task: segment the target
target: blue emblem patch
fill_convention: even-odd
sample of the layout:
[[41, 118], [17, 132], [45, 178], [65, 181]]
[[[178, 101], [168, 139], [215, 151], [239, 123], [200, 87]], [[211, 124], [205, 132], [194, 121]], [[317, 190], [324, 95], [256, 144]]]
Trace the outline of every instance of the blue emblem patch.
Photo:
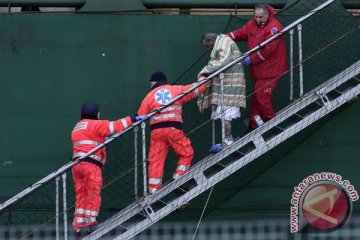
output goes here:
[[170, 103], [171, 98], [171, 94], [169, 90], [165, 89], [162, 89], [158, 90], [155, 94], [155, 98], [156, 102], [158, 102], [160, 104], [164, 105], [168, 103], [169, 101]]
[[278, 31], [277, 27], [273, 27], [270, 31], [272, 35], [276, 35], [274, 34], [278, 33]]

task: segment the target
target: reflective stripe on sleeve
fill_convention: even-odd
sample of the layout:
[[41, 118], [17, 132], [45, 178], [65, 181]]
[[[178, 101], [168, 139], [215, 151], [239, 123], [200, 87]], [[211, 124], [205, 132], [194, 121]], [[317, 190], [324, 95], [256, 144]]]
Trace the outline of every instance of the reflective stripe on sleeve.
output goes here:
[[79, 140], [81, 141], [77, 141], [73, 143], [73, 147], [75, 147], [82, 144], [86, 144], [93, 145], [97, 146], [101, 144], [101, 143], [96, 141], [90, 140]]
[[199, 88], [196, 88], [195, 91], [195, 95], [198, 96], [200, 95], [199, 90]]
[[175, 110], [182, 110], [182, 106], [170, 106], [166, 108], [161, 111], [162, 112], [167, 112]]
[[111, 135], [115, 134], [114, 123], [114, 121], [110, 121], [109, 126], [110, 133]]
[[[199, 88], [197, 88], [193, 91], [195, 92], [195, 96], [198, 97], [200, 95]], [[194, 86], [197, 84], [195, 83], [192, 85]]]
[[154, 121], [162, 119], [165, 119], [176, 118], [180, 120], [182, 120], [182, 118], [180, 114], [163, 114], [159, 116], [154, 117], [156, 116], [151, 117], [151, 122]]
[[258, 50], [257, 53], [257, 54], [260, 58], [261, 59], [264, 61], [265, 61], [265, 59]]
[[124, 119], [120, 119], [125, 129], [126, 128], [128, 127], [128, 122], [127, 124], [126, 119], [122, 118]]

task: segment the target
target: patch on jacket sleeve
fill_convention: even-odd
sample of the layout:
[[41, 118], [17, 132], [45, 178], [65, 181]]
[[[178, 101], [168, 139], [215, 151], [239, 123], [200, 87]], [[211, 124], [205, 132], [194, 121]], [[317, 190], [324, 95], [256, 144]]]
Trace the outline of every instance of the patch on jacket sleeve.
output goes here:
[[78, 123], [77, 123], [73, 130], [73, 132], [78, 131], [76, 130], [86, 129], [88, 124], [88, 122], [80, 122]]
[[271, 29], [270, 31], [272, 35], [276, 35], [274, 34], [278, 33], [278, 30], [276, 26], [272, 28]]

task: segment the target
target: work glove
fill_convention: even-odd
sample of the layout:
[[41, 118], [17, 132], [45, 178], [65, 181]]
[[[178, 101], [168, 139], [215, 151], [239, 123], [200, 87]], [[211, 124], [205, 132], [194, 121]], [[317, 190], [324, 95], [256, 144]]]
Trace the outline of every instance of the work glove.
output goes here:
[[142, 115], [138, 116], [134, 116], [130, 119], [132, 119], [132, 122], [138, 122], [139, 121], [143, 122], [149, 117], [146, 115]]
[[242, 61], [241, 59], [241, 64], [245, 66], [247, 66], [251, 64], [251, 60], [249, 56], [245, 57]]
[[221, 149], [223, 149], [221, 144], [216, 144], [212, 146], [211, 147], [209, 151], [210, 153], [214, 153], [214, 154], [219, 152], [223, 150]]

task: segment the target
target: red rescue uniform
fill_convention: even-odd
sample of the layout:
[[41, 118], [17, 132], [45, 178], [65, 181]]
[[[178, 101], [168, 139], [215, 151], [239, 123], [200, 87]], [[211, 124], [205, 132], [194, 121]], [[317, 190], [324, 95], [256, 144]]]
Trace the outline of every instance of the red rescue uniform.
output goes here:
[[[283, 35], [265, 46], [250, 56], [251, 61], [250, 68], [250, 74], [254, 81], [254, 85], [252, 97], [252, 106], [250, 116], [250, 124], [251, 128], [256, 128], [257, 126], [254, 120], [254, 115], [260, 115], [264, 120], [268, 120], [276, 116], [272, 104], [272, 92], [277, 85], [281, 76], [285, 74], [288, 70], [287, 57], [286, 51], [285, 36]], [[270, 5], [266, 5], [269, 11], [268, 19], [263, 28], [257, 24], [254, 18], [250, 20], [241, 28], [226, 34], [235, 41], [247, 41], [247, 49], [250, 50], [282, 30], [284, 29], [281, 24], [274, 16], [274, 10]]]
[[[97, 224], [96, 218], [99, 212], [101, 203], [102, 171], [102, 167], [106, 161], [106, 151], [104, 147], [79, 163], [72, 167], [72, 174], [74, 183], [76, 202], [73, 224], [72, 224], [75, 230], [81, 228]], [[96, 147], [104, 142], [106, 137], [110, 136], [132, 125], [131, 117], [127, 117], [115, 121], [101, 120], [83, 119], [78, 122], [74, 128], [71, 135], [71, 140], [73, 144], [73, 160], [83, 156]]]
[[[185, 102], [189, 101], [198, 96], [206, 89], [206, 85], [204, 84], [160, 112], [151, 117], [150, 122], [151, 129], [150, 138], [150, 147], [148, 157], [148, 189], [151, 194], [162, 187], [162, 180], [164, 172], [164, 166], [166, 157], [170, 146], [172, 147], [179, 158], [174, 176], [175, 179], [184, 174], [191, 165], [194, 154], [190, 139], [186, 137], [182, 129], [182, 106]], [[191, 85], [181, 86], [163, 85], [155, 88], [144, 98], [137, 113], [139, 115], [146, 115], [163, 105], [165, 105], [180, 94], [194, 86], [192, 83]]]

